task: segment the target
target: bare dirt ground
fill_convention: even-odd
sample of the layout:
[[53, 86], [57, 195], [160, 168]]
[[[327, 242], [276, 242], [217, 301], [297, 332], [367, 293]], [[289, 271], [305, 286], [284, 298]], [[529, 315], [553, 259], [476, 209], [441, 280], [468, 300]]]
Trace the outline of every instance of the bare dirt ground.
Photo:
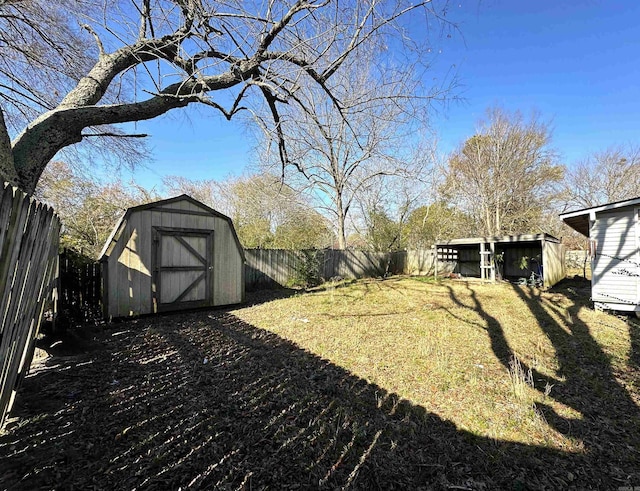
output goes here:
[[50, 349], [54, 355], [38, 364], [23, 384], [11, 419], [0, 437], [0, 489], [428, 489], [614, 489], [628, 484], [628, 473], [616, 468], [616, 461], [600, 462], [597, 454], [574, 454], [475, 436], [434, 415], [265, 330], [259, 329], [224, 311], [216, 310], [144, 318], [101, 327], [90, 337], [71, 337]]

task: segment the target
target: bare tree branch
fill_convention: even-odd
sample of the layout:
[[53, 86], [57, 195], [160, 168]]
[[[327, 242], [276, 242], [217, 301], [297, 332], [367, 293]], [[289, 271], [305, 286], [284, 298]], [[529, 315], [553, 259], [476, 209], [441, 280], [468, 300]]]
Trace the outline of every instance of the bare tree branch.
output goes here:
[[106, 137], [127, 138], [146, 138], [150, 136], [147, 134], [123, 134], [112, 132], [103, 132], [99, 133], [84, 133], [81, 135], [83, 138], [88, 137]]
[[[241, 1], [182, 0], [163, 2], [117, 0], [84, 4], [70, 0], [0, 3], [0, 42], [8, 55], [0, 58], [0, 94], [5, 116], [3, 132], [14, 136], [10, 156], [2, 159], [15, 170], [6, 169], [26, 191], [32, 191], [48, 162], [58, 151], [82, 141], [84, 128], [147, 119], [193, 103], [209, 105], [229, 120], [244, 110], [271, 124], [278, 139], [278, 154], [284, 165], [291, 160], [282, 124], [302, 101], [296, 95], [302, 85], [314, 83], [349, 129], [349, 119], [358, 113], [354, 106], [348, 111], [338, 86], [328, 82], [346, 68], [346, 62], [364, 49], [377, 49], [384, 45], [385, 37], [401, 31], [399, 23], [406, 14], [422, 7], [437, 20], [439, 15], [427, 0], [372, 0], [366, 4], [352, 0], [336, 3], [327, 0]], [[353, 126], [350, 130], [356, 145], [366, 145], [365, 134]], [[145, 100], [145, 90], [154, 94]], [[99, 133], [111, 137], [110, 131]]]

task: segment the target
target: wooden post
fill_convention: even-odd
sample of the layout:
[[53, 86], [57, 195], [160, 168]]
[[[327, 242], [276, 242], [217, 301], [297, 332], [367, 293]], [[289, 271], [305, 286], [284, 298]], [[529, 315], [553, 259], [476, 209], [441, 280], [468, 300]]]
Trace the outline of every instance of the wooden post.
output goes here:
[[490, 271], [490, 277], [492, 282], [495, 282], [496, 278], [495, 263], [495, 243], [491, 241], [490, 245], [490, 249], [491, 253], [489, 257]]
[[485, 246], [485, 242], [481, 242], [480, 245], [480, 265], [481, 279], [484, 280], [486, 279], [486, 271], [485, 267], [486, 263]]
[[434, 266], [434, 280], [437, 279], [438, 273], [438, 250], [437, 245], [434, 245], [434, 252], [433, 256]]

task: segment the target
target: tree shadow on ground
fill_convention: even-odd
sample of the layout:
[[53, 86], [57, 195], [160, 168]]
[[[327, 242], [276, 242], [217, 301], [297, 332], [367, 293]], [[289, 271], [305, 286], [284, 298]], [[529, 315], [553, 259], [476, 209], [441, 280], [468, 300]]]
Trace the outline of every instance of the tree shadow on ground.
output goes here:
[[513, 287], [538, 321], [539, 326], [554, 346], [559, 364], [558, 374], [564, 381], [554, 387], [554, 397], [562, 403], [574, 408], [582, 414], [582, 419], [569, 421], [555, 414], [550, 408], [546, 408], [545, 415], [549, 423], [583, 440], [587, 447], [603, 451], [614, 463], [618, 454], [633, 455], [637, 465], [640, 454], [640, 408], [616, 376], [608, 356], [589, 331], [589, 326], [580, 319], [580, 311], [587, 308], [577, 295], [568, 296], [573, 301], [568, 308], [560, 307], [550, 298], [543, 298], [540, 290]]
[[[469, 298], [471, 302], [470, 304], [465, 303], [463, 299], [456, 294], [456, 290], [447, 285], [449, 295], [454, 304], [460, 307], [469, 308], [477, 312], [484, 324], [478, 326], [486, 330], [490, 343], [492, 351], [496, 357], [505, 368], [509, 371], [515, 355], [506, 337], [502, 324], [495, 316], [491, 315], [490, 310], [484, 307], [480, 301], [476, 293], [467, 282], [466, 287], [467, 294], [464, 298]], [[549, 384], [560, 383], [557, 379], [550, 378], [518, 360], [522, 363], [523, 368], [525, 372], [531, 372], [537, 389], [543, 389]], [[449, 311], [450, 315], [457, 318], [462, 321], [464, 320], [459, 318], [453, 312]], [[463, 322], [469, 322], [467, 319]]]
[[[613, 487], [618, 483], [592, 465], [593, 455], [564, 453], [543, 448], [483, 438], [459, 429], [423, 408], [414, 405], [269, 332], [245, 323], [227, 312], [213, 311], [151, 317], [125, 322], [104, 331], [101, 349], [71, 357], [54, 357], [27, 378], [21, 390], [13, 421], [0, 439], [0, 487], [12, 489], [320, 489], [579, 489]], [[40, 403], [57, 399], [56, 410]]]
[[[543, 296], [542, 291], [525, 286], [511, 285], [526, 307], [537, 320], [537, 325], [532, 325], [530, 329], [541, 329], [554, 347], [559, 366], [555, 377], [544, 375], [518, 358], [509, 343], [502, 325], [491, 313], [491, 305], [482, 305], [474, 291], [469, 288], [469, 296], [473, 303], [471, 307], [478, 312], [484, 322], [493, 352], [508, 371], [514, 359], [518, 359], [525, 373], [531, 373], [535, 389], [546, 395], [545, 391], [552, 387], [551, 396], [559, 402], [581, 413], [580, 419], [570, 419], [560, 416], [547, 404], [537, 403], [548, 425], [566, 436], [579, 439], [584, 442], [587, 457], [610, 481], [604, 481], [606, 487], [614, 489], [630, 481], [636, 485], [640, 479], [640, 411], [637, 403], [615, 375], [608, 357], [591, 334], [588, 327], [580, 318], [581, 310], [587, 308], [585, 297], [575, 290], [572, 283], [557, 285], [555, 290], [573, 299], [569, 307], [555, 305], [552, 295]], [[457, 305], [468, 307], [456, 294], [450, 287], [450, 296]]]
[[633, 318], [629, 318], [627, 322], [629, 326], [630, 339], [631, 343], [631, 347], [629, 356], [630, 362], [635, 368], [640, 369], [640, 316]]

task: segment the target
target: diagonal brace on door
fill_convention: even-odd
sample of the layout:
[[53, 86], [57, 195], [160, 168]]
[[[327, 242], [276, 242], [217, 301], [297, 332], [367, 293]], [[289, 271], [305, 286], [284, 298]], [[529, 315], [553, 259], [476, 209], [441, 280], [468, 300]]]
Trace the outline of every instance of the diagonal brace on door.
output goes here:
[[196, 278], [178, 297], [170, 303], [177, 303], [181, 301], [196, 287], [199, 282], [205, 278], [206, 272], [207, 271], [205, 271]]
[[182, 237], [178, 235], [173, 235], [174, 238], [184, 247], [195, 257], [199, 260], [205, 265], [207, 265], [207, 260], [192, 246]]

